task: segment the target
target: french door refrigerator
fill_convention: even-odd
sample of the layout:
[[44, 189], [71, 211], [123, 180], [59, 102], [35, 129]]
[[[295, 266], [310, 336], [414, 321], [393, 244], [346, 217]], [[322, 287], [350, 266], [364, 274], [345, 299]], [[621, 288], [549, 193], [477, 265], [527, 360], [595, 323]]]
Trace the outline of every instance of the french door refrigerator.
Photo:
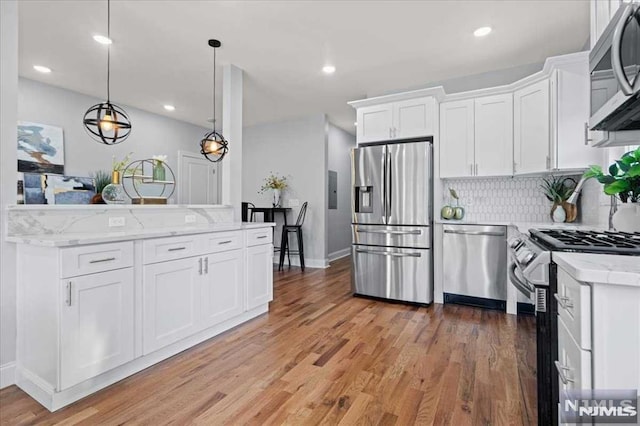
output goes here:
[[390, 143], [371, 145], [352, 149], [352, 288], [355, 294], [380, 298], [425, 304], [433, 302], [432, 237], [432, 195], [433, 189], [432, 166], [432, 137], [418, 142]]

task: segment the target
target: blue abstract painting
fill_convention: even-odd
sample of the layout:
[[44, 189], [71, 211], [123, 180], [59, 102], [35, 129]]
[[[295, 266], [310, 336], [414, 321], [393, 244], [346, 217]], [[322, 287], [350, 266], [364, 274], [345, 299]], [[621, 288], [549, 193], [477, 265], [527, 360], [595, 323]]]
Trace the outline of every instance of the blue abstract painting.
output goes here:
[[63, 132], [62, 128], [42, 124], [27, 122], [18, 122], [17, 142], [18, 156], [18, 171], [28, 173], [41, 173], [64, 174], [64, 145]]
[[90, 204], [92, 197], [96, 194], [94, 180], [88, 177], [80, 177], [24, 173], [24, 194], [25, 204]]

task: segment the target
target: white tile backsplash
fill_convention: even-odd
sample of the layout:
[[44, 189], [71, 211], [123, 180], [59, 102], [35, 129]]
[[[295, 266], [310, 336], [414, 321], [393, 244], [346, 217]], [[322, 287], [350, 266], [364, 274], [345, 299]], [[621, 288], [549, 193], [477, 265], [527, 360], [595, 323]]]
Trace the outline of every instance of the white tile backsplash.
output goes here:
[[[503, 177], [460, 179], [442, 179], [444, 200], [440, 200], [439, 205], [449, 204], [449, 188], [454, 188], [460, 197], [460, 203], [465, 209], [465, 219], [475, 221], [550, 222], [550, 211], [552, 204], [543, 194], [541, 189], [542, 177]], [[595, 192], [592, 188], [588, 193], [583, 191], [580, 204], [581, 210], [592, 205], [595, 210], [599, 199], [593, 201]], [[570, 176], [578, 181], [580, 176]], [[452, 204], [455, 205], [455, 200], [451, 200]]]

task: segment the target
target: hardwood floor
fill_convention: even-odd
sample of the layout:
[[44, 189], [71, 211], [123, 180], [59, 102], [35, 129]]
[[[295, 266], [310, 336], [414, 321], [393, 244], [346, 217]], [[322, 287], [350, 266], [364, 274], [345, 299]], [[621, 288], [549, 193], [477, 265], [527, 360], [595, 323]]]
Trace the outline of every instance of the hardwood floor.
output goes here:
[[514, 317], [501, 313], [451, 305], [422, 307], [394, 304], [352, 297], [349, 284], [350, 261], [346, 258], [336, 262], [327, 270], [308, 269], [303, 273], [296, 267], [287, 272], [275, 272], [275, 296], [269, 313], [175, 356], [57, 412], [51, 414], [14, 385], [0, 392], [0, 422], [4, 425], [33, 424], [97, 425], [136, 424], [193, 424], [216, 425], [220, 424], [399, 425], [423, 424], [452, 425], [536, 425], [535, 330], [533, 317]]

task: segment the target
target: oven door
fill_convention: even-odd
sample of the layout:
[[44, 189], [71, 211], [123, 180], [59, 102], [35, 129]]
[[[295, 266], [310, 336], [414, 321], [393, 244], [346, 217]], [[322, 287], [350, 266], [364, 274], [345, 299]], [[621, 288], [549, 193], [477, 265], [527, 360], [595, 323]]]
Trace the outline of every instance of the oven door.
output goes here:
[[591, 89], [591, 115], [589, 126], [592, 130], [615, 131], [640, 129], [640, 61], [640, 5], [632, 3], [620, 8], [590, 53]]

